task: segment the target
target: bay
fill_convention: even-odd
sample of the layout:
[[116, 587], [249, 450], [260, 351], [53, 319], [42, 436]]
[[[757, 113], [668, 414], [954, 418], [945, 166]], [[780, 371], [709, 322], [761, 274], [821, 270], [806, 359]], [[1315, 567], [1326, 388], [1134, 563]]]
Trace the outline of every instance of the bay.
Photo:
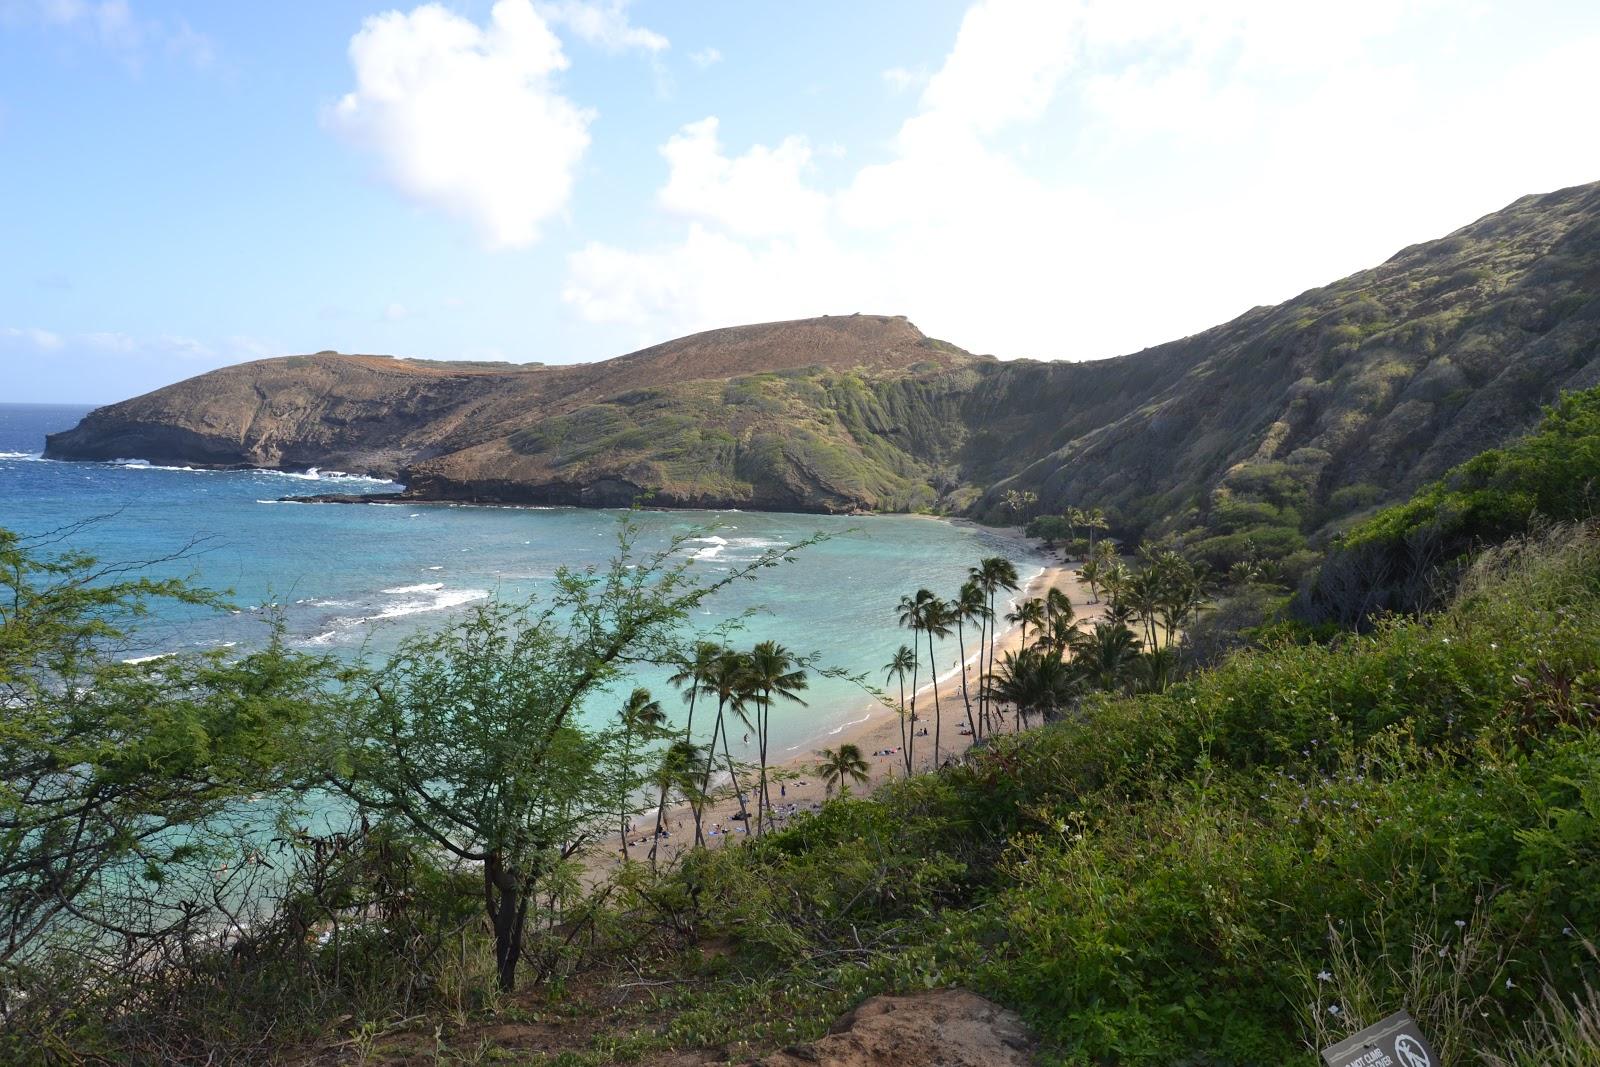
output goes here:
[[[535, 509], [411, 504], [375, 506], [279, 503], [280, 496], [315, 492], [394, 492], [395, 484], [329, 472], [210, 471], [153, 467], [134, 456], [114, 463], [71, 463], [40, 460], [45, 433], [71, 427], [89, 409], [83, 405], [0, 405], [0, 525], [34, 537], [70, 531], [62, 545], [112, 561], [151, 561], [150, 574], [183, 577], [229, 593], [237, 614], [162, 605], [140, 625], [138, 642], [121, 653], [129, 659], [222, 646], [247, 648], [265, 639], [269, 605], [280, 606], [296, 647], [348, 657], [382, 658], [418, 627], [440, 627], [490, 596], [519, 600], [548, 593], [558, 567], [603, 566], [614, 553], [621, 512], [570, 508]], [[757, 582], [739, 583], [718, 594], [693, 621], [705, 631], [752, 611], [736, 644], [770, 639], [881, 686], [883, 665], [909, 634], [897, 628], [895, 604], [922, 586], [951, 597], [976, 560], [988, 555], [1008, 555], [1024, 577], [1038, 572], [1044, 561], [981, 529], [913, 516], [852, 517], [743, 512], [634, 512], [644, 550], [666, 545], [673, 536], [693, 535], [682, 550], [709, 581], [771, 547], [791, 545], [820, 532], [830, 538], [801, 552], [799, 562], [764, 571]], [[818, 678], [807, 695], [807, 706], [775, 709], [771, 733], [780, 758], [810, 751], [863, 712], [871, 698], [850, 680]], [[666, 672], [646, 669], [630, 677], [584, 709], [589, 718], [611, 714], [616, 691], [645, 684], [680, 723], [687, 708], [665, 687]], [[957, 666], [954, 642], [940, 652], [940, 674]]]

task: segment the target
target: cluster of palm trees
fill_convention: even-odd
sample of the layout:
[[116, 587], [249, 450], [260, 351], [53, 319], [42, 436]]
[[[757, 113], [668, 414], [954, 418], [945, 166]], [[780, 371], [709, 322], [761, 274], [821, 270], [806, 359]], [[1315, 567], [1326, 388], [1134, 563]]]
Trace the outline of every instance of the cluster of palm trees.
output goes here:
[[[776, 825], [770, 794], [769, 740], [772, 714], [776, 701], [805, 704], [799, 693], [808, 687], [807, 662], [776, 642], [763, 641], [744, 651], [714, 642], [697, 642], [668, 683], [679, 688], [689, 710], [682, 733], [665, 731], [666, 715], [646, 689], [636, 689], [620, 709], [623, 760], [630, 760], [635, 741], [666, 740], [648, 777], [656, 797], [656, 822], [649, 857], [654, 862], [665, 821], [665, 811], [674, 792], [690, 804], [694, 820], [696, 848], [705, 846], [705, 813], [713, 795], [712, 780], [720, 768], [727, 773], [739, 803], [740, 819], [757, 834]], [[756, 807], [753, 820], [739, 779], [741, 764], [733, 758], [729, 738], [736, 722], [755, 738], [757, 750]], [[703, 745], [695, 742], [696, 709], [715, 700], [715, 711], [709, 738]], [[628, 856], [627, 823], [629, 815], [626, 796], [619, 812], [623, 855]]]
[[[1120, 692], [1165, 688], [1176, 672], [1174, 639], [1204, 606], [1207, 582], [1201, 569], [1175, 551], [1146, 549], [1131, 563], [1122, 560], [1109, 540], [1092, 541], [1095, 531], [1105, 529], [1104, 513], [1072, 508], [1065, 518], [1089, 531], [1092, 547], [1082, 569], [1096, 602], [1105, 597], [1104, 617], [1085, 629], [1079, 625], [1072, 602], [1058, 589], [1024, 600], [1003, 616], [997, 600], [1020, 586], [1015, 564], [1001, 556], [982, 559], [948, 600], [925, 588], [900, 600], [898, 622], [913, 635], [884, 667], [887, 682], [898, 682], [902, 763], [906, 775], [913, 772], [923, 716], [917, 712], [924, 668], [932, 689], [932, 764], [937, 767], [944, 755], [938, 645], [954, 636], [960, 658], [960, 688], [967, 733], [977, 742], [1005, 727], [1007, 708], [1015, 711], [1014, 730], [1024, 729], [1033, 715], [1046, 720], [1064, 714], [1089, 691]], [[767, 640], [743, 651], [715, 642], [697, 642], [670, 681], [689, 706], [683, 731], [668, 731], [666, 713], [646, 689], [635, 689], [619, 709], [623, 762], [630, 762], [637, 747], [664, 740], [648, 779], [656, 798], [656, 829], [649, 855], [654, 863], [669, 801], [675, 793], [691, 804], [697, 848], [706, 845], [705, 816], [719, 769], [728, 776], [745, 825], [758, 834], [777, 826], [770, 793], [769, 737], [773, 708], [780, 701], [804, 705], [799, 694], [808, 687], [808, 663], [779, 644]], [[857, 745], [822, 750], [818, 770], [829, 792], [867, 781], [868, 766]], [[733, 758], [729, 737], [737, 723], [756, 739], [755, 811], [752, 818], [739, 775], [751, 769]], [[1021, 647], [996, 659], [1001, 622], [1020, 626]], [[715, 701], [709, 739], [700, 744], [695, 733], [697, 710]], [[628, 855], [628, 799], [617, 810], [623, 855]], [[969, 647], [976, 651], [979, 685], [970, 687], [966, 666]]]
[[[995, 701], [1017, 709], [1019, 730], [1033, 713], [1047, 719], [1063, 713], [1087, 692], [1163, 691], [1174, 679], [1179, 665], [1175, 640], [1206, 605], [1207, 578], [1200, 567], [1171, 549], [1144, 549], [1131, 566], [1116, 557], [1113, 547], [1102, 540], [1082, 569], [1097, 600], [1103, 589], [1107, 599], [1104, 616], [1087, 629], [1077, 627], [1069, 610], [1051, 609], [1051, 596], [1023, 602], [1007, 619], [1022, 626], [1022, 649], [1006, 655], [998, 669], [985, 675], [984, 686]], [[1031, 625], [1036, 638], [1030, 644], [1026, 636]]]
[[1069, 508], [1064, 520], [1089, 532], [1091, 547], [1082, 569], [1096, 603], [1105, 595], [1104, 617], [1083, 628], [1067, 595], [1056, 589], [1017, 604], [1002, 620], [1020, 628], [1021, 647], [996, 661], [997, 595], [1018, 588], [1015, 566], [999, 556], [980, 561], [953, 598], [945, 600], [926, 588], [903, 598], [898, 607], [899, 624], [913, 633], [912, 643], [901, 646], [885, 668], [886, 680], [899, 685], [903, 768], [908, 775], [914, 768], [921, 716], [917, 711], [924, 663], [931, 680], [933, 764], [939, 765], [942, 754], [942, 716], [935, 643], [955, 636], [962, 665], [967, 659], [967, 628], [975, 625], [980, 685], [971, 693], [965, 669], [961, 673], [961, 693], [969, 734], [978, 741], [1005, 724], [1005, 708], [1016, 710], [1015, 730], [1024, 728], [1033, 714], [1047, 719], [1064, 713], [1089, 691], [1120, 692], [1166, 688], [1177, 672], [1175, 639], [1204, 607], [1207, 589], [1204, 571], [1180, 554], [1168, 549], [1145, 549], [1130, 563], [1118, 557], [1114, 543], [1093, 536], [1108, 527], [1102, 510]]
[[[1001, 593], [1018, 589], [1018, 577], [1014, 564], [1003, 557], [988, 557], [969, 570], [969, 577], [949, 601], [924, 588], [902, 599], [898, 607], [899, 624], [914, 633], [911, 645], [902, 645], [884, 668], [887, 681], [898, 681], [900, 690], [902, 761], [906, 774], [913, 772], [919, 717], [917, 710], [922, 663], [921, 638], [926, 638], [928, 672], [932, 683], [934, 720], [932, 736], [934, 766], [939, 764], [942, 752], [942, 705], [939, 694], [935, 641], [956, 635], [960, 657], [961, 693], [968, 730], [976, 740], [987, 736], [995, 727], [997, 710], [981, 687], [975, 699], [967, 681], [967, 627], [976, 625], [975, 643], [981, 674], [992, 668], [998, 631], [996, 600]], [[912, 681], [909, 703], [906, 698], [906, 676]]]

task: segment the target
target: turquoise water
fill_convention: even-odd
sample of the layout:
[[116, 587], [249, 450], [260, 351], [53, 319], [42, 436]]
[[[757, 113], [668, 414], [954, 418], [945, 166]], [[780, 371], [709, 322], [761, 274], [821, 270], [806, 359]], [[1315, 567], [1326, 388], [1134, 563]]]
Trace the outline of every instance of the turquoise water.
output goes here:
[[[129, 658], [224, 645], [247, 647], [264, 639], [267, 604], [281, 605], [296, 646], [343, 656], [381, 657], [416, 628], [440, 626], [490, 596], [520, 599], [547, 591], [557, 567], [605, 563], [613, 552], [620, 512], [577, 509], [512, 509], [429, 505], [373, 506], [282, 504], [276, 498], [300, 492], [394, 492], [392, 483], [308, 473], [214, 472], [152, 467], [138, 462], [66, 463], [39, 460], [44, 433], [71, 427], [86, 407], [0, 405], [0, 526], [36, 535], [99, 517], [72, 534], [70, 545], [109, 560], [141, 561], [182, 554], [150, 569], [155, 574], [191, 577], [207, 587], [229, 590], [237, 614], [165, 608], [142, 625], [139, 644], [122, 654]], [[832, 539], [803, 551], [800, 560], [719, 593], [694, 621], [706, 629], [756, 608], [737, 644], [771, 639], [883, 685], [881, 666], [908, 635], [896, 628], [894, 607], [901, 596], [923, 586], [951, 596], [972, 564], [985, 555], [1009, 555], [1028, 576], [1043, 562], [984, 532], [911, 516], [854, 518], [728, 511], [638, 513], [643, 547], [661, 546], [678, 534], [699, 533], [683, 550], [710, 580], [771, 546], [792, 544], [820, 531]], [[807, 707], [774, 711], [775, 751], [798, 752], [814, 748], [848, 720], [860, 718], [869, 698], [857, 687], [839, 678], [814, 680]], [[649, 685], [679, 722], [687, 709], [664, 686], [665, 672], [643, 671], [616, 688]], [[957, 665], [953, 641], [940, 652], [941, 674]], [[596, 700], [585, 713], [608, 714], [610, 700]]]

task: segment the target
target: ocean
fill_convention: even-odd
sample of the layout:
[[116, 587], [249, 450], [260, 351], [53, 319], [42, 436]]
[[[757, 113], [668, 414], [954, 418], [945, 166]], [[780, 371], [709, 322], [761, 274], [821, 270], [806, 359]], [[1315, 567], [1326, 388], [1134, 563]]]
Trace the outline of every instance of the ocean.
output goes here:
[[[136, 456], [109, 463], [56, 462], [39, 459], [46, 433], [69, 428], [90, 409], [85, 405], [0, 405], [0, 526], [34, 537], [68, 532], [60, 545], [119, 562], [148, 562], [151, 575], [185, 577], [211, 589], [226, 590], [235, 612], [162, 605], [140, 625], [137, 643], [117, 653], [131, 659], [220, 646], [247, 648], [264, 640], [271, 605], [281, 610], [296, 648], [379, 661], [418, 628], [443, 626], [491, 596], [519, 600], [548, 593], [556, 569], [608, 562], [624, 512], [568, 508], [504, 508], [440, 505], [285, 504], [279, 497], [311, 492], [394, 492], [396, 484], [330, 472], [209, 471], [151, 466]], [[769, 639], [884, 686], [883, 665], [910, 634], [897, 628], [895, 607], [901, 596], [922, 587], [953, 596], [971, 565], [989, 554], [1010, 556], [1024, 577], [1039, 572], [1044, 560], [1018, 551], [1014, 543], [970, 527], [910, 516], [836, 517], [772, 512], [635, 512], [644, 548], [663, 546], [675, 535], [692, 535], [681, 551], [711, 579], [769, 547], [793, 544], [818, 532], [830, 535], [791, 563], [719, 592], [693, 621], [706, 630], [751, 611], [736, 645]], [[813, 678], [805, 707], [775, 706], [771, 730], [779, 758], [813, 750], [864, 713], [872, 698], [846, 679]], [[588, 704], [586, 717], [612, 715], [616, 692], [647, 685], [679, 723], [687, 708], [665, 685], [666, 671], [642, 670]], [[939, 653], [941, 675], [956, 668], [958, 654], [953, 640]]]

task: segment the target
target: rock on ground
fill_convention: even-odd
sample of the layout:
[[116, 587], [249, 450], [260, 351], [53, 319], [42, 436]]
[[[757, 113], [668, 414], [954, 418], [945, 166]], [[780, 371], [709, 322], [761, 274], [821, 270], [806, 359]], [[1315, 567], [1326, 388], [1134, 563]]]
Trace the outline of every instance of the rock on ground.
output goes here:
[[1031, 1064], [1035, 1041], [1017, 1014], [967, 990], [948, 989], [904, 996], [879, 996], [868, 999], [836, 1022], [828, 1035], [812, 1043], [792, 1047], [755, 1062], [751, 1067], [1014, 1067]]

